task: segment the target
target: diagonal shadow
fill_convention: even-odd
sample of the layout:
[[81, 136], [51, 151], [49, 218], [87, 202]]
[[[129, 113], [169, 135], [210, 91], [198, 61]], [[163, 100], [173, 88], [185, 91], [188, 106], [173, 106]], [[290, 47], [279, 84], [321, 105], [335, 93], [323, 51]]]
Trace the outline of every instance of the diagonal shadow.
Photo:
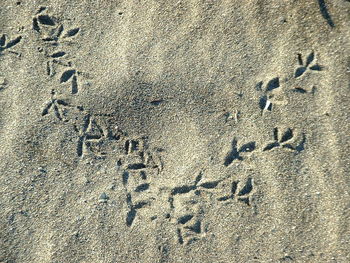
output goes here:
[[334, 23], [328, 11], [324, 0], [318, 0], [319, 5], [321, 13], [324, 19], [326, 19], [326, 20], [330, 27], [335, 27]]

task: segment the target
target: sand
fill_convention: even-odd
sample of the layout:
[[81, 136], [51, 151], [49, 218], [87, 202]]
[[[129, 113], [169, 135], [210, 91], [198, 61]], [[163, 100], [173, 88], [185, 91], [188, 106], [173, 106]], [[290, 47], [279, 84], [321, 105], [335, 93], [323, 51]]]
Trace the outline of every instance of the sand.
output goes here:
[[350, 262], [350, 243], [349, 72], [350, 2], [345, 0], [271, 1], [193, 0], [181, 1], [48, 1], [2, 0], [0, 12], [0, 262], [143, 262], [184, 262], [219, 263], [244, 262]]

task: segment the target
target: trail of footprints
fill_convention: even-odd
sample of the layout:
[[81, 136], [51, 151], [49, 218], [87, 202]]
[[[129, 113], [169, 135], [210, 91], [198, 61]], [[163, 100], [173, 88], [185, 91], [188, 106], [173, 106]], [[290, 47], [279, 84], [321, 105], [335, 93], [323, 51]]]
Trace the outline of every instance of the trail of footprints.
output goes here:
[[147, 142], [146, 138], [141, 138], [137, 139], [125, 139], [124, 149], [125, 151], [118, 159], [116, 165], [118, 170], [121, 174], [122, 183], [126, 193], [126, 201], [128, 209], [125, 219], [126, 224], [129, 228], [133, 223], [139, 211], [143, 208], [150, 205], [152, 201], [156, 198], [151, 194], [149, 190], [151, 186], [151, 179], [157, 176], [160, 172], [162, 168], [162, 165], [158, 158], [158, 162], [148, 150]]
[[[270, 143], [263, 147], [262, 152], [270, 151], [276, 148], [281, 148], [292, 151], [296, 153], [303, 151], [306, 138], [305, 134], [302, 134], [302, 139], [296, 142], [296, 137], [292, 128], [288, 128], [280, 135], [280, 129], [277, 127], [273, 129], [273, 133], [274, 141]], [[252, 141], [242, 145], [243, 146], [237, 147], [238, 141], [234, 138], [231, 144], [231, 150], [227, 154], [224, 161], [224, 164], [226, 167], [230, 165], [235, 161], [243, 161], [245, 156], [249, 153], [251, 153], [257, 150], [256, 142]]]
[[[276, 95], [281, 91], [280, 78], [278, 77], [274, 77], [268, 81], [265, 86], [263, 81], [261, 81], [256, 84], [255, 89], [261, 93], [262, 93], [259, 100], [259, 106], [261, 110], [262, 116], [266, 112], [271, 112], [274, 106], [281, 103], [274, 99]], [[324, 67], [315, 62], [315, 53], [312, 51], [306, 58], [305, 64], [301, 54], [297, 54], [297, 58], [299, 66], [295, 69], [294, 76], [295, 79], [298, 79], [305, 75], [306, 72], [311, 71], [322, 71]], [[294, 87], [291, 91], [305, 94], [303, 93], [310, 93], [314, 94], [316, 89], [315, 86], [310, 90], [300, 87]]]
[[[46, 7], [41, 7], [33, 18], [32, 27], [33, 30], [38, 33], [41, 39], [44, 43], [48, 44], [48, 47], [60, 47], [62, 42], [72, 40], [80, 31], [79, 27], [66, 30], [63, 24], [59, 23], [55, 18], [47, 14], [42, 14], [46, 11]], [[71, 61], [65, 61], [65, 57], [67, 57], [67, 53], [60, 49], [49, 52], [51, 53], [47, 54], [49, 59], [47, 62], [47, 74], [51, 77], [56, 75], [57, 66], [60, 66], [64, 68], [59, 78], [59, 83], [61, 84], [70, 83], [71, 94], [77, 94], [79, 90], [79, 83], [78, 79], [80, 74], [80, 72], [73, 67]]]
[[[157, 214], [149, 217], [149, 213], [143, 213], [143, 211], [152, 211], [152, 205], [157, 200], [159, 191], [154, 183], [161, 172], [163, 165], [161, 159], [156, 151], [151, 151], [146, 137], [136, 138], [131, 138], [118, 128], [112, 128], [113, 124], [104, 121], [111, 117], [107, 115], [98, 115], [85, 111], [82, 106], [76, 106], [57, 97], [54, 89], [51, 93], [51, 98], [42, 111], [42, 116], [53, 114], [59, 121], [72, 122], [77, 133], [77, 144], [76, 151], [77, 157], [82, 159], [88, 156], [100, 157], [104, 158], [111, 152], [108, 147], [123, 149], [116, 155], [116, 169], [120, 177], [120, 181], [125, 193], [125, 225], [129, 228], [133, 227], [136, 221], [149, 219], [152, 221], [165, 215]], [[252, 206], [253, 198], [256, 188], [253, 177], [249, 177], [244, 180], [234, 180], [227, 178], [211, 181], [204, 181], [202, 172], [200, 172], [189, 185], [181, 185], [166, 189], [168, 210], [165, 218], [174, 224], [174, 231], [178, 243], [182, 245], [188, 245], [204, 237], [207, 231], [205, 224], [205, 202], [209, 201], [203, 199], [203, 194], [210, 194], [213, 198], [210, 202], [224, 203], [231, 202], [242, 205], [242, 208]], [[73, 28], [66, 30], [62, 24], [55, 18], [45, 13], [46, 7], [41, 7], [33, 19], [32, 29], [39, 34], [43, 42], [55, 48], [49, 52], [47, 64], [47, 73], [51, 78], [56, 75], [57, 65], [64, 68], [57, 80], [62, 85], [69, 83], [71, 95], [78, 94], [80, 72], [72, 66], [72, 62], [65, 60], [67, 53], [59, 48], [61, 43], [74, 37], [79, 34], [81, 28]], [[296, 132], [293, 128], [284, 128], [275, 127], [272, 131], [271, 141], [260, 147], [255, 141], [240, 141], [233, 137], [231, 143], [231, 148], [224, 157], [223, 166], [228, 167], [236, 163], [242, 163], [255, 152], [265, 153], [279, 149], [296, 153], [303, 151], [306, 140], [305, 134]], [[256, 90], [261, 93], [258, 104], [262, 114], [273, 111], [274, 105], [279, 103], [275, 99], [275, 94], [281, 90], [280, 77], [275, 77], [266, 82], [260, 81], [256, 86]], [[302, 56], [298, 54], [298, 66], [294, 73], [294, 79], [301, 78], [307, 71], [322, 71], [323, 67], [314, 62], [315, 54], [311, 52], [304, 63]], [[10, 48], [20, 41], [20, 37], [7, 42], [4, 36], [0, 39], [0, 52]], [[73, 111], [82, 121], [78, 122], [68, 116], [69, 111]], [[308, 93], [308, 91], [299, 87], [293, 90], [300, 93]], [[222, 190], [224, 185], [229, 187], [224, 194]]]
[[[116, 166], [125, 192], [125, 202], [126, 206], [125, 223], [127, 227], [132, 227], [137, 219], [144, 220], [147, 216], [146, 212], [143, 216], [142, 211], [146, 209], [152, 210], [152, 204], [157, 198], [157, 188], [154, 182], [162, 171], [163, 164], [157, 153], [149, 151], [147, 138], [130, 138], [123, 132], [100, 120], [110, 116], [95, 114], [85, 111], [83, 107], [58, 97], [56, 91], [52, 90], [50, 99], [42, 110], [42, 116], [53, 114], [59, 121], [72, 123], [77, 134], [76, 153], [77, 157], [82, 159], [87, 156], [106, 157], [110, 151], [109, 147], [118, 147], [122, 149], [122, 153], [117, 156]], [[182, 245], [188, 245], [204, 237], [207, 231], [204, 223], [205, 217], [202, 194], [209, 192], [217, 203], [234, 202], [240, 203], [245, 207], [252, 206], [256, 186], [253, 178], [249, 177], [242, 181], [229, 178], [211, 181], [204, 181], [202, 171], [194, 179], [192, 184], [176, 186], [167, 190], [169, 211], [165, 218], [169, 219], [174, 225], [178, 243]], [[47, 75], [52, 78], [58, 75], [57, 83], [65, 88], [69, 84], [69, 91], [71, 95], [76, 95], [80, 92], [79, 79], [82, 73], [74, 67], [72, 62], [67, 59], [69, 55], [62, 48], [64, 44], [75, 39], [81, 31], [79, 27], [66, 28], [58, 19], [48, 14], [46, 7], [41, 7], [32, 19], [32, 27], [46, 48], [46, 55], [48, 59], [46, 66]], [[258, 148], [256, 141], [242, 142], [233, 137], [231, 144], [231, 148], [223, 160], [223, 166], [228, 167], [235, 163], [241, 163], [252, 154], [257, 151], [264, 153], [279, 149], [296, 153], [303, 151], [306, 140], [305, 134], [296, 134], [295, 129], [275, 127], [272, 131], [271, 141]], [[258, 104], [262, 114], [272, 111], [277, 102], [274, 97], [281, 89], [280, 77], [273, 77], [265, 83], [261, 81], [256, 84], [256, 90], [261, 93]], [[305, 59], [299, 53], [297, 57], [298, 65], [293, 76], [296, 80], [302, 78], [309, 72], [323, 71], [324, 67], [315, 62], [315, 52], [310, 52]], [[22, 41], [22, 36], [11, 36], [2, 33], [0, 37], [0, 56], [6, 52], [17, 54], [12, 48]], [[300, 87], [294, 87], [292, 91], [300, 93], [314, 93], [314, 88], [310, 91]], [[217, 189], [222, 188], [222, 184], [228, 184], [230, 188], [225, 195]], [[82, 119], [81, 123], [72, 119], [69, 114], [70, 110]], [[150, 220], [156, 219], [160, 215], [153, 215]], [[235, 116], [237, 121], [238, 111]]]
[[[44, 13], [48, 10], [46, 7], [41, 7], [33, 18], [32, 25], [32, 29], [39, 34], [41, 40], [46, 44], [48, 44], [47, 51], [47, 55], [48, 59], [47, 64], [47, 75], [53, 78], [56, 74], [57, 66], [63, 67], [63, 71], [57, 81], [62, 85], [69, 83], [70, 87], [70, 93], [73, 95], [77, 94], [79, 90], [79, 83], [78, 79], [80, 72], [73, 67], [71, 61], [66, 61], [67, 53], [61, 49], [57, 50], [61, 45], [61, 42], [67, 41], [75, 37], [80, 32], [80, 28], [73, 28], [66, 30], [63, 24], [59, 23], [58, 19]], [[78, 157], [82, 157], [87, 154], [92, 153], [101, 156], [106, 154], [97, 149], [100, 143], [105, 139], [111, 139], [110, 132], [108, 131], [104, 131], [96, 122], [95, 117], [91, 114], [83, 110], [83, 107], [70, 104], [63, 99], [57, 98], [56, 91], [52, 89], [51, 94], [51, 98], [42, 111], [42, 117], [52, 113], [60, 121], [68, 122], [73, 121], [66, 116], [69, 111], [74, 111], [79, 115], [84, 114], [82, 127], [77, 127], [75, 124], [75, 129], [79, 136], [77, 144], [77, 153]], [[50, 47], [54, 48], [53, 52]]]
[[200, 191], [206, 189], [210, 189], [214, 188], [218, 185], [218, 181], [206, 183], [201, 183], [202, 177], [202, 173], [199, 174], [191, 185], [184, 185], [172, 188], [170, 191], [170, 195], [168, 200], [171, 211], [170, 215], [173, 222], [176, 226], [176, 230], [177, 238], [179, 244], [189, 244], [197, 240], [203, 236], [205, 231], [203, 224], [204, 212], [201, 204]]
[[[208, 191], [215, 195], [216, 193], [215, 188], [220, 188], [221, 180], [209, 182], [201, 183], [202, 173], [194, 180], [193, 184], [179, 186], [171, 189], [170, 194], [169, 203], [172, 210], [176, 225], [176, 230], [179, 244], [189, 244], [205, 236], [206, 228], [203, 226], [204, 212], [201, 206], [200, 196], [202, 191]], [[283, 150], [299, 153], [304, 150], [304, 146], [306, 141], [306, 137], [304, 133], [296, 135], [294, 130], [291, 128], [284, 129], [276, 127], [273, 130], [273, 140], [260, 148], [260, 152], [268, 152], [279, 148]], [[236, 181], [231, 182], [231, 188], [229, 193], [215, 199], [219, 202], [227, 202], [234, 201], [241, 202], [249, 207], [252, 204], [255, 187], [253, 178], [249, 177], [244, 181]], [[241, 162], [252, 153], [259, 150], [255, 141], [245, 142], [241, 143], [235, 137], [231, 143], [231, 149], [226, 155], [223, 164], [226, 168], [236, 162]], [[274, 92], [280, 90], [280, 81], [278, 76], [268, 81], [265, 86], [263, 82], [259, 82], [255, 88], [263, 93], [260, 99], [259, 104], [262, 114], [267, 111], [272, 111], [274, 100]], [[317, 64], [310, 66], [314, 59], [313, 51], [307, 58], [305, 65], [303, 63], [300, 55], [298, 55], [300, 67], [296, 69], [294, 77], [297, 78], [304, 74], [307, 69], [319, 71], [323, 68]], [[187, 197], [182, 203], [177, 201], [182, 195]], [[306, 93], [305, 89], [297, 88], [295, 92]], [[182, 210], [186, 206], [185, 213], [177, 213], [177, 210]]]
[[[202, 193], [209, 192], [214, 195], [219, 195], [215, 190], [221, 186], [219, 184], [228, 179], [226, 179], [213, 181], [201, 182], [203, 176], [202, 171], [195, 179], [192, 185], [184, 185], [173, 188], [170, 192], [169, 203], [176, 226], [176, 231], [179, 244], [185, 244], [187, 245], [205, 236], [207, 231], [203, 223], [205, 216], [201, 198]], [[245, 182], [234, 181], [232, 183], [231, 192], [223, 196], [217, 196], [216, 200], [220, 202], [231, 201], [237, 201], [242, 202], [248, 206], [251, 206], [252, 194], [254, 193], [253, 186], [253, 182], [252, 178], [248, 178]]]
[[[203, 224], [205, 218], [205, 214], [202, 204], [201, 193], [208, 192], [217, 195], [216, 201], [223, 202], [237, 201], [251, 207], [252, 197], [254, 190], [253, 178], [248, 178], [245, 182], [233, 181], [230, 191], [225, 195], [219, 195], [215, 190], [220, 188], [220, 184], [226, 179], [211, 181], [204, 181], [202, 171], [194, 180], [192, 184], [173, 187], [168, 189], [168, 204], [171, 212], [167, 217], [172, 221], [175, 226], [178, 243], [182, 245], [188, 245], [205, 236], [206, 230]], [[143, 210], [152, 211], [152, 204], [157, 198], [157, 192], [156, 185], [152, 184], [162, 170], [162, 163], [155, 153], [151, 153], [148, 149], [147, 138], [131, 139], [127, 137], [123, 139], [118, 138], [118, 143], [123, 145], [124, 152], [117, 159], [116, 164], [116, 168], [120, 175], [120, 179], [125, 191], [125, 201], [127, 208], [125, 215], [125, 223], [127, 227], [132, 227], [136, 219]], [[98, 133], [92, 133], [92, 119], [87, 116], [85, 134], [82, 134], [81, 144], [82, 146], [84, 141], [93, 140], [100, 140], [103, 135], [101, 128], [96, 127]], [[242, 149], [246, 150], [253, 146], [248, 142]], [[140, 220], [145, 221], [148, 213], [144, 213]], [[79, 150], [81, 156], [84, 151]], [[158, 215], [154, 216], [154, 218], [161, 217]]]

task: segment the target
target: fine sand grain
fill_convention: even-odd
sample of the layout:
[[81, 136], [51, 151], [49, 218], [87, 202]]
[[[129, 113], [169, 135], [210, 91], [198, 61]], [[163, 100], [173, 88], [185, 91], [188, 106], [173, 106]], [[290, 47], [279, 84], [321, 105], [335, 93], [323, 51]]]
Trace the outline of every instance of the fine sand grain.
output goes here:
[[349, 142], [350, 2], [346, 0], [265, 1], [261, 0], [183, 0], [54, 1], [0, 0], [0, 263], [35, 262], [84, 262], [197, 263], [270, 262], [350, 262], [350, 159]]

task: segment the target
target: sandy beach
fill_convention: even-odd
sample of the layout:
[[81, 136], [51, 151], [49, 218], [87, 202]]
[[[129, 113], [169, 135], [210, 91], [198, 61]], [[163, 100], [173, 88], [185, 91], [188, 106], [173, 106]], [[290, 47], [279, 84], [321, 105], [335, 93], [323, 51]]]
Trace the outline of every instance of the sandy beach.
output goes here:
[[0, 263], [34, 262], [49, 263], [77, 262], [82, 263], [113, 262], [168, 263], [299, 262], [350, 262], [350, 145], [349, 141], [350, 2], [346, 0], [265, 1], [259, 0], [186, 0], [51, 1], [1, 0], [0, 12]]

